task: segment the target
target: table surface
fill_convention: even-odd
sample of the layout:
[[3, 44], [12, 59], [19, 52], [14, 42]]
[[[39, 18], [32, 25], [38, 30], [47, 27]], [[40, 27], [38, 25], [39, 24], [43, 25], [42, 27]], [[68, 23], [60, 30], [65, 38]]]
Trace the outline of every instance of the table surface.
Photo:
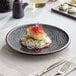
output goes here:
[[[61, 58], [63, 58], [69, 55], [76, 55], [76, 34], [75, 36], [76, 28], [76, 20], [72, 19], [68, 17], [63, 16], [59, 14], [55, 13], [51, 11], [51, 8], [56, 6], [65, 1], [68, 1], [66, 0], [59, 0], [59, 1], [52, 3], [54, 2], [47, 2], [46, 6], [43, 8], [39, 8], [35, 11], [33, 11], [27, 7], [24, 12], [25, 12], [25, 16], [21, 19], [16, 19], [12, 18], [12, 12], [4, 13], [0, 13], [0, 31], [1, 29], [0, 34], [0, 73], [4, 75], [2, 76], [28, 76], [28, 75], [41, 70], [46, 67], [52, 64], [57, 60]], [[5, 37], [8, 31], [13, 28], [21, 25], [26, 24], [37, 23], [37, 22], [45, 24], [49, 24], [60, 28], [67, 32], [70, 37], [71, 41], [71, 43], [68, 48], [67, 48], [60, 52], [48, 55], [40, 56], [33, 56], [21, 54], [14, 51], [7, 46], [5, 42]], [[69, 76], [73, 76], [76, 75], [75, 72], [74, 73], [69, 75]]]

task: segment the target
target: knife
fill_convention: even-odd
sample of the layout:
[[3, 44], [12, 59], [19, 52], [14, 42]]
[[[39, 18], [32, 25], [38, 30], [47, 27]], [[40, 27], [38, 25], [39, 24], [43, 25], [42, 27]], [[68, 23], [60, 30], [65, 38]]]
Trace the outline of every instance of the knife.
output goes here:
[[41, 76], [45, 73], [49, 71], [58, 66], [66, 62], [66, 60], [61, 60], [57, 62], [48, 67], [39, 73], [35, 74], [35, 76]]

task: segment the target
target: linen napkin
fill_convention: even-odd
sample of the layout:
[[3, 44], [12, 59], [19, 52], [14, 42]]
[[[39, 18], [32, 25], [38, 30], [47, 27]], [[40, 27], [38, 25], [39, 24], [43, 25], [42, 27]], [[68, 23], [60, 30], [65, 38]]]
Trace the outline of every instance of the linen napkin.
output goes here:
[[[25, 76], [17, 70], [12, 68], [9, 68], [9, 67], [5, 65], [6, 64], [1, 61], [3, 60], [0, 60], [0, 76]], [[0, 32], [0, 48], [4, 45], [5, 41], [5, 39], [7, 32], [11, 29], [13, 28], [8, 28]], [[2, 41], [2, 42], [1, 43], [1, 41]], [[0, 49], [0, 51], [1, 51], [1, 50]], [[0, 55], [0, 57], [1, 57], [1, 56]]]
[[75, 64], [76, 64], [76, 56], [74, 57], [69, 61], [71, 62]]
[[[62, 73], [64, 74], [60, 76], [62, 76], [67, 75], [71, 72], [76, 69], [76, 57], [74, 56], [69, 55], [67, 58], [65, 56], [63, 59], [67, 62], [71, 62], [71, 64], [67, 71], [64, 73]], [[56, 67], [42, 75], [43, 76], [51, 76], [55, 75], [60, 68], [62, 68], [65, 63], [62, 64]], [[28, 75], [31, 76], [36, 76], [34, 75], [39, 73], [40, 72], [35, 72], [35, 73]], [[62, 59], [62, 58], [61, 58], [61, 59]]]

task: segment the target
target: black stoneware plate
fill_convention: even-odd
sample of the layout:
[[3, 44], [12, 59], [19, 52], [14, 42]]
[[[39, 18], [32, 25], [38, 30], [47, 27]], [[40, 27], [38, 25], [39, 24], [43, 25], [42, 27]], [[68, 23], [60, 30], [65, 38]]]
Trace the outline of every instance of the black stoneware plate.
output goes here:
[[44, 48], [39, 50], [28, 49], [23, 47], [22, 46], [19, 41], [20, 41], [20, 40], [25, 33], [26, 32], [26, 28], [29, 26], [33, 25], [35, 24], [28, 24], [30, 25], [25, 25], [15, 28], [8, 32], [7, 36], [6, 37], [6, 42], [8, 46], [12, 48], [12, 49], [21, 53], [29, 54], [34, 55], [41, 55], [48, 54], [60, 51], [64, 49], [69, 45], [70, 41], [69, 37], [67, 33], [61, 29], [50, 25], [44, 24], [42, 24], [45, 32], [50, 36], [51, 36], [52, 42], [48, 48]]
[[[59, 6], [56, 7], [50, 9], [52, 10], [52, 11], [63, 15], [74, 19], [76, 20], [76, 13], [71, 13], [73, 14], [69, 13], [67, 12], [69, 11], [65, 11], [59, 10]], [[65, 3], [68, 4], [70, 6], [76, 7], [76, 6], [72, 5], [73, 4]]]

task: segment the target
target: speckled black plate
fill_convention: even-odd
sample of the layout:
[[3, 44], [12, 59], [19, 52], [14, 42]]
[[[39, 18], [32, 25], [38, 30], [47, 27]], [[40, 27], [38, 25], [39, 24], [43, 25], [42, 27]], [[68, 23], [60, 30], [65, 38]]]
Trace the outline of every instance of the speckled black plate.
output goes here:
[[52, 40], [52, 44], [47, 48], [44, 48], [40, 50], [33, 50], [22, 47], [19, 41], [20, 41], [20, 40], [25, 33], [26, 32], [26, 28], [29, 26], [33, 25], [35, 24], [28, 24], [30, 25], [25, 25], [15, 28], [8, 32], [7, 36], [6, 37], [6, 42], [8, 45], [10, 47], [14, 50], [19, 52], [22, 53], [34, 55], [41, 55], [48, 54], [60, 51], [67, 47], [69, 45], [70, 41], [69, 37], [67, 33], [61, 29], [50, 25], [44, 24], [42, 24], [45, 31], [50, 37], [51, 35]]

